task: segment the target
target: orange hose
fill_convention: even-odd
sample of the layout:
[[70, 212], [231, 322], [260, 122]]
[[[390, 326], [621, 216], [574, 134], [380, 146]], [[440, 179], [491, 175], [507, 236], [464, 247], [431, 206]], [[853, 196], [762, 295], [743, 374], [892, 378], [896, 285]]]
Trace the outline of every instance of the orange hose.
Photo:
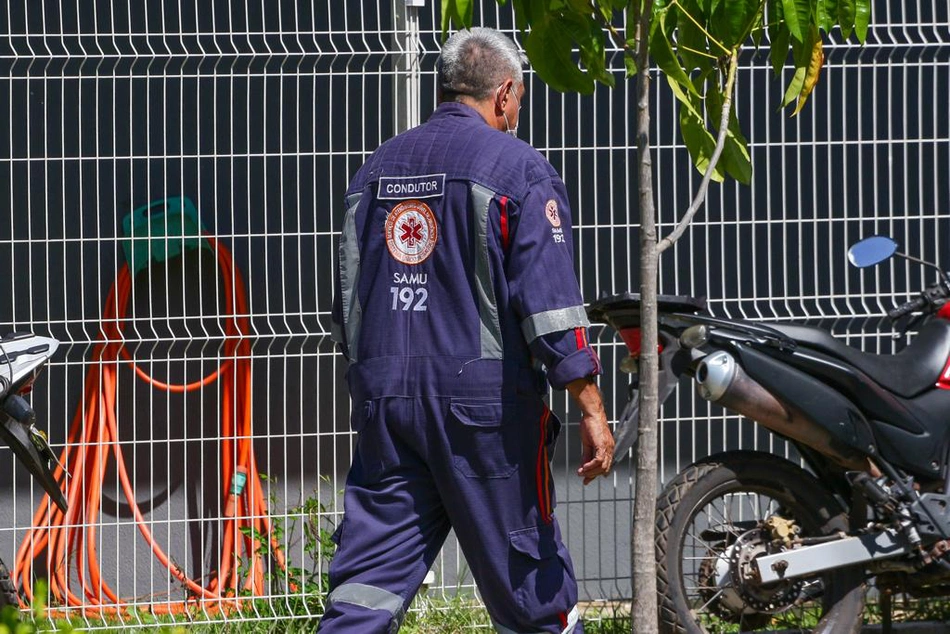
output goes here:
[[[31, 528], [20, 545], [12, 573], [14, 586], [23, 585], [26, 602], [33, 600], [33, 562], [45, 554], [50, 596], [55, 602], [93, 616], [119, 616], [131, 610], [130, 600], [120, 598], [103, 577], [96, 548], [96, 529], [99, 523], [103, 481], [110, 459], [114, 459], [119, 481], [140, 532], [155, 556], [187, 590], [190, 599], [151, 605], [149, 611], [156, 614], [179, 613], [198, 607], [210, 612], [239, 607], [242, 589], [257, 597], [265, 594], [264, 563], [259, 552], [262, 537], [271, 545], [270, 552], [280, 569], [285, 569], [285, 558], [273, 533], [252, 446], [250, 344], [248, 338], [247, 304], [243, 279], [226, 248], [211, 237], [206, 238], [217, 256], [225, 297], [224, 360], [215, 371], [194, 382], [181, 385], [159, 382], [138, 366], [125, 346], [124, 327], [132, 280], [127, 264], [122, 267], [107, 297], [99, 339], [91, 354], [95, 364], [88, 371], [84, 385], [85, 400], [77, 409], [59, 462], [67, 469], [66, 493], [69, 509], [64, 513], [44, 495], [34, 515]], [[206, 585], [190, 577], [171, 560], [153, 537], [137, 504], [119, 441], [116, 407], [118, 370], [124, 362], [139, 378], [155, 388], [176, 394], [199, 390], [216, 381], [220, 382], [221, 416], [222, 497], [225, 508], [224, 529], [217, 571]], [[232, 480], [239, 472], [247, 479], [241, 493], [231, 493]], [[239, 561], [249, 562], [249, 569], [243, 580], [235, 564]], [[61, 482], [64, 468], [57, 465], [53, 476]]]

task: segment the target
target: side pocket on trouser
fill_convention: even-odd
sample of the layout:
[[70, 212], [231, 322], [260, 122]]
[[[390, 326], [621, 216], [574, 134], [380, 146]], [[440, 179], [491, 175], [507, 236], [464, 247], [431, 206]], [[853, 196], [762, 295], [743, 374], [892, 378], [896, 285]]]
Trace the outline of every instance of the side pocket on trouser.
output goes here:
[[509, 533], [509, 583], [524, 622], [520, 625], [524, 627], [533, 626], [538, 628], [560, 623], [564, 626], [577, 601], [577, 587], [567, 553], [557, 539], [553, 524], [513, 531]]
[[364, 402], [358, 407], [354, 407], [351, 417], [351, 429], [357, 433], [357, 440], [351, 468], [350, 476], [355, 478], [358, 483], [365, 485], [378, 481], [384, 471], [391, 465], [392, 461], [390, 454], [391, 441], [388, 437], [380, 410], [382, 405], [375, 401], [369, 400]]

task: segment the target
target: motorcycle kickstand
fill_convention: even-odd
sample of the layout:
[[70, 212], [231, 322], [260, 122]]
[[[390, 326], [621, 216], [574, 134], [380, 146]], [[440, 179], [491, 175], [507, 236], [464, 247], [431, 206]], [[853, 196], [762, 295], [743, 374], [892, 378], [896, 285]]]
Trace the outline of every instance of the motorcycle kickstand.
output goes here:
[[892, 592], [889, 590], [884, 590], [881, 594], [879, 604], [881, 612], [881, 634], [892, 634]]

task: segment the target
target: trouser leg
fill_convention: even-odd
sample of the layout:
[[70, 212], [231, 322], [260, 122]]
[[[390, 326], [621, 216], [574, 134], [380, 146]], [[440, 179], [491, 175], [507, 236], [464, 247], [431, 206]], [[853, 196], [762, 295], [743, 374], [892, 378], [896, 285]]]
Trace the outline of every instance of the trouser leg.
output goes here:
[[367, 634], [395, 632], [447, 535], [449, 525], [430, 472], [418, 455], [396, 434], [391, 433], [389, 424], [413, 416], [413, 403], [408, 399], [385, 399], [354, 409], [354, 427], [360, 430], [356, 452], [347, 480], [344, 498], [345, 517], [337, 534], [338, 549], [330, 565], [330, 593], [326, 610], [318, 630], [325, 634], [337, 632]]
[[513, 403], [457, 399], [443, 406], [446, 459], [440, 462], [430, 461], [447, 511], [484, 600], [498, 632], [549, 632], [553, 633], [578, 632], [577, 589], [571, 558], [561, 538], [559, 526], [553, 514], [554, 499], [549, 460], [561, 425], [539, 398]]

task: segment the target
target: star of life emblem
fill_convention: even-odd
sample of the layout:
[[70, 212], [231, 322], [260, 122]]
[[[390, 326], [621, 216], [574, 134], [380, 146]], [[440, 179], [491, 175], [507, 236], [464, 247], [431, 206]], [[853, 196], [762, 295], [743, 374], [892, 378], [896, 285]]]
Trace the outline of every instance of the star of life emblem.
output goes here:
[[403, 264], [412, 265], [420, 264], [428, 258], [436, 245], [438, 232], [435, 217], [428, 205], [418, 200], [409, 200], [397, 204], [387, 216], [385, 231], [388, 250], [394, 259]]
[[556, 200], [552, 199], [546, 202], [545, 211], [545, 216], [552, 226], [556, 228], [560, 227], [561, 223], [558, 212], [558, 206]]

